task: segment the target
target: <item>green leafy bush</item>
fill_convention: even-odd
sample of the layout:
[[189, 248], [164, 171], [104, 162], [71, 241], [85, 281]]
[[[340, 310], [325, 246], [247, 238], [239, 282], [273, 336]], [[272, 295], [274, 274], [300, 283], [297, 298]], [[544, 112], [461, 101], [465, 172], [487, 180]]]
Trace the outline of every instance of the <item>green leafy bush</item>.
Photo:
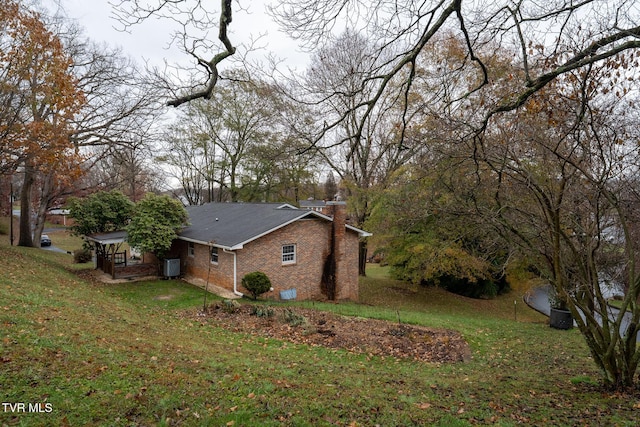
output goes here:
[[130, 222], [125, 228], [129, 245], [138, 249], [143, 253], [148, 252], [152, 253], [159, 259], [163, 259], [171, 247], [172, 243], [177, 236], [178, 231], [188, 222], [188, 215], [186, 210], [179, 201], [166, 195], [159, 196], [148, 192], [134, 207]]
[[[479, 253], [464, 246], [465, 241], [455, 242], [437, 239], [425, 232], [417, 234], [409, 234], [398, 238], [389, 245], [386, 261], [391, 265], [390, 273], [394, 278], [425, 286], [437, 286], [457, 294], [473, 298], [491, 298], [508, 292], [510, 288], [503, 273], [503, 266], [507, 258], [503, 252], [495, 251], [485, 259]], [[472, 243], [467, 246], [473, 247]]]
[[284, 318], [287, 323], [292, 326], [299, 326], [308, 324], [308, 320], [305, 316], [298, 313], [288, 308], [284, 312]]
[[264, 317], [268, 318], [274, 316], [275, 312], [273, 308], [268, 306], [253, 306], [251, 309], [251, 314], [256, 316], [259, 317]]
[[70, 210], [70, 217], [76, 221], [70, 228], [73, 235], [81, 236], [122, 230], [127, 225], [131, 218], [133, 212], [134, 204], [122, 193], [116, 190], [108, 192], [101, 191], [82, 198], [69, 198], [67, 205]]
[[81, 248], [83, 249], [78, 249], [73, 252], [74, 260], [75, 263], [86, 263], [91, 261], [92, 259], [92, 255], [91, 251], [85, 248]]
[[255, 300], [256, 300], [258, 296], [269, 291], [271, 288], [271, 284], [270, 280], [265, 273], [257, 271], [255, 272], [249, 273], [244, 276], [241, 281], [243, 287], [249, 291]]
[[220, 307], [224, 312], [232, 314], [238, 312], [241, 306], [240, 305], [237, 301], [229, 299], [226, 299], [221, 302]]

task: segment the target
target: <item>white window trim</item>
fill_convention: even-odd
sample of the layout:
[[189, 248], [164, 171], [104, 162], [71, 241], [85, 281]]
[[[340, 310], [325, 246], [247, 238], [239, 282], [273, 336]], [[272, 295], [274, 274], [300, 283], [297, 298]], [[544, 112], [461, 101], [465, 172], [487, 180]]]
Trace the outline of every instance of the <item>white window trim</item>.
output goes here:
[[[297, 249], [296, 244], [284, 244], [281, 248], [281, 260], [283, 265], [288, 265], [295, 264], [297, 260]], [[294, 251], [285, 253], [285, 248], [287, 248], [288, 247], [292, 247]], [[285, 256], [290, 257], [292, 254], [292, 259], [289, 259], [285, 260]]]
[[193, 242], [188, 242], [188, 256], [193, 258], [194, 256], [195, 258], [195, 243]]
[[[210, 259], [210, 263], [214, 265], [218, 265], [219, 263], [219, 252], [217, 247], [211, 247], [209, 253]], [[215, 250], [216, 259], [214, 262], [213, 258], [214, 248]]]

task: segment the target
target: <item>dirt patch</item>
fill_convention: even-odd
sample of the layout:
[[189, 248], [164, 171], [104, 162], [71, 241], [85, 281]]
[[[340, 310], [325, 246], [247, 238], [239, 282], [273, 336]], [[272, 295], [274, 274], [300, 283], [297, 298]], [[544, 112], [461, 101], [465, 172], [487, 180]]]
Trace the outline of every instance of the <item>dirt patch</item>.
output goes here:
[[172, 300], [174, 297], [174, 295], [159, 295], [154, 298], [154, 300], [158, 300], [165, 301]]
[[234, 331], [241, 332], [303, 344], [316, 345], [379, 356], [386, 356], [435, 363], [450, 363], [470, 360], [470, 351], [467, 343], [457, 331], [429, 328], [364, 318], [342, 316], [317, 310], [294, 307], [277, 307], [242, 305], [237, 305], [232, 302], [220, 302], [209, 307], [206, 313], [188, 312], [187, 316]]

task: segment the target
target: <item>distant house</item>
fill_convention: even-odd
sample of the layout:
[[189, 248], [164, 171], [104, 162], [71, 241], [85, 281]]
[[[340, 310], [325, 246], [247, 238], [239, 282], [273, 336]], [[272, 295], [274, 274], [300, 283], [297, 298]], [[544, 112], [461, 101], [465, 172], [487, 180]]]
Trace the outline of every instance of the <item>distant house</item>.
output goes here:
[[246, 292], [241, 285], [242, 278], [248, 273], [261, 270], [270, 278], [273, 290], [266, 294], [268, 298], [287, 299], [294, 295], [299, 299], [358, 300], [358, 240], [371, 234], [346, 224], [346, 206], [344, 202], [326, 202], [326, 215], [313, 210], [302, 209], [286, 204], [218, 203], [187, 207], [190, 225], [181, 231], [171, 250], [171, 256], [180, 259], [181, 273], [187, 280], [191, 278], [200, 279], [240, 294]]
[[299, 205], [301, 209], [306, 209], [313, 210], [317, 212], [326, 214], [328, 210], [328, 206], [326, 200], [316, 200], [312, 198], [305, 200], [300, 200]]
[[54, 224], [60, 224], [66, 226], [70, 226], [74, 224], [74, 220], [71, 218], [67, 218], [71, 212], [67, 209], [63, 209], [57, 208], [55, 209], [50, 209], [46, 214], [46, 220]]

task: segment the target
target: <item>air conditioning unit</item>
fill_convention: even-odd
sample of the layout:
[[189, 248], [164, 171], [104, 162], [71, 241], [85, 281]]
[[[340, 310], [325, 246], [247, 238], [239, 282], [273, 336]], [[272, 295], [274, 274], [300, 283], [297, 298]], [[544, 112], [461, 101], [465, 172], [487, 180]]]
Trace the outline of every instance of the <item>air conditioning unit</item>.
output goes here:
[[180, 277], [180, 258], [175, 259], [165, 259], [164, 262], [163, 275], [168, 278], [175, 277]]

